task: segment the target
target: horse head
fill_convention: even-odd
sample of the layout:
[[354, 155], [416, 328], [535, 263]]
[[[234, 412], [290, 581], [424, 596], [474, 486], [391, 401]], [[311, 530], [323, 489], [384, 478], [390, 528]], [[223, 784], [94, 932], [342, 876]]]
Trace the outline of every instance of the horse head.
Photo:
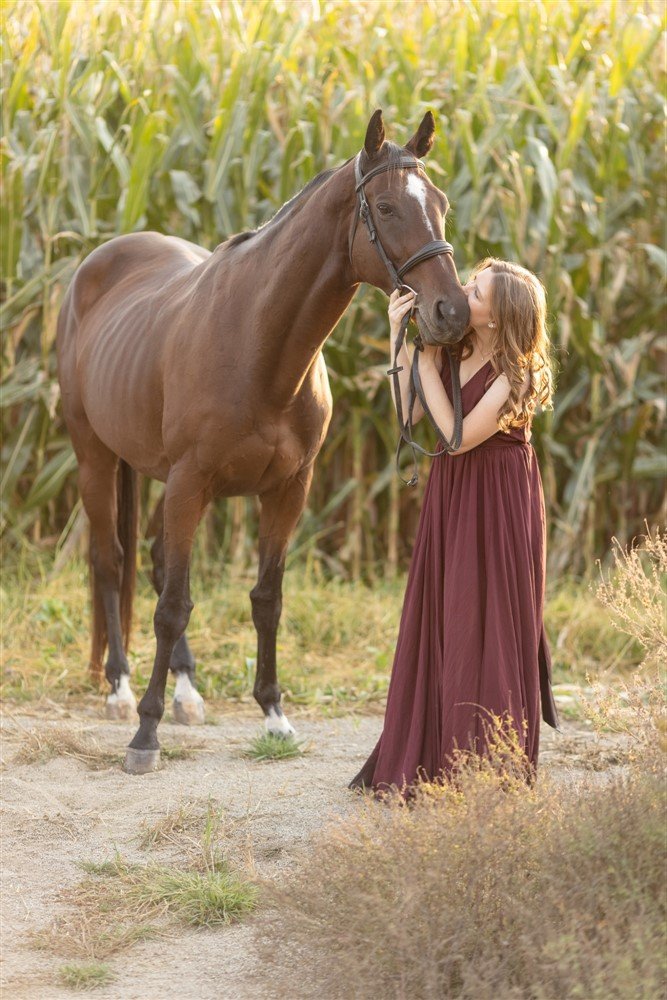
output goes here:
[[[419, 162], [430, 150], [434, 142], [435, 124], [432, 112], [427, 112], [415, 134], [403, 148], [386, 140], [382, 112], [378, 109], [370, 119], [363, 148], [356, 163], [357, 177], [371, 174], [361, 187], [361, 218], [365, 221], [364, 194], [376, 239], [370, 239], [366, 227], [357, 224], [359, 205], [350, 238], [350, 258], [357, 280], [373, 284], [390, 294], [394, 287], [389, 266], [398, 269], [425, 245], [444, 240], [444, 222], [449, 206], [448, 198], [427, 176]], [[413, 265], [406, 277], [407, 284], [417, 292], [417, 304], [414, 316], [424, 343], [444, 345], [460, 342], [469, 324], [469, 306], [458, 277], [451, 251], [440, 253]], [[391, 264], [383, 263], [383, 251]]]

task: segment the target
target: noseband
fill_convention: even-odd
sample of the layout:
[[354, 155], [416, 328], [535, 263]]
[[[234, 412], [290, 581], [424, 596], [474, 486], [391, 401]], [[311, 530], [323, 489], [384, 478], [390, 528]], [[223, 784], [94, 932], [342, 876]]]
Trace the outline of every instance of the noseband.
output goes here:
[[[418, 480], [417, 451], [428, 457], [436, 457], [444, 452], [429, 452], [414, 441], [412, 435], [412, 417], [415, 400], [419, 398], [425, 413], [444, 444], [445, 452], [457, 451], [462, 438], [462, 407], [459, 368], [448, 347], [454, 405], [454, 428], [451, 443], [437, 424], [426, 402], [419, 372], [418, 357], [424, 346], [418, 333], [414, 340], [415, 349], [410, 373], [408, 417], [404, 420], [398, 374], [403, 368], [396, 363], [403, 345], [412, 313], [411, 309], [403, 318], [396, 342], [393, 366], [387, 373], [393, 377], [397, 413], [401, 430], [396, 452], [396, 462], [399, 476], [406, 485], [416, 485]], [[352, 262], [352, 249], [359, 218], [366, 224], [370, 241], [374, 246], [388, 273], [395, 289], [399, 291], [407, 287], [403, 281], [404, 275], [418, 264], [433, 257], [445, 254], [453, 256], [453, 247], [448, 241], [434, 240], [426, 244], [409, 258], [402, 266], [396, 268], [387, 255], [378, 236], [364, 189], [365, 184], [375, 176], [391, 169], [424, 169], [423, 161], [410, 157], [403, 157], [392, 163], [385, 163], [373, 168], [367, 174], [361, 175], [360, 154], [355, 159], [355, 190], [358, 197], [349, 239], [349, 255]], [[403, 480], [400, 469], [400, 451], [404, 441], [411, 447], [413, 458], [413, 473], [410, 480]]]

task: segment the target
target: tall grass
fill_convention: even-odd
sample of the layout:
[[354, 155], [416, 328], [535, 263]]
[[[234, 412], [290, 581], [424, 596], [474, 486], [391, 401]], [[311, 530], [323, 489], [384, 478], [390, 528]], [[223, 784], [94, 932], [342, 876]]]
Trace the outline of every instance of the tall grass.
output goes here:
[[[386, 694], [404, 591], [404, 577], [370, 586], [324, 579], [314, 571], [287, 574], [285, 585], [285, 612], [281, 622], [278, 651], [280, 680], [285, 703], [328, 713], [381, 710]], [[89, 625], [87, 566], [76, 560], [54, 573], [52, 562], [43, 556], [15, 574], [6, 574], [0, 585], [2, 652], [3, 671], [0, 694], [6, 702], [17, 704], [43, 698], [76, 705], [91, 697], [97, 698], [87, 669]], [[194, 608], [187, 633], [197, 662], [197, 685], [207, 700], [255, 704], [252, 696], [257, 642], [248, 595], [255, 579], [249, 574], [221, 572], [200, 555], [195, 558], [192, 575]], [[551, 648], [555, 684], [586, 684], [587, 675], [617, 684], [618, 678], [635, 672], [645, 656], [640, 641], [613, 628], [593, 591], [594, 582], [554, 581], [546, 596], [545, 617]], [[156, 641], [152, 624], [156, 598], [144, 567], [139, 573], [131, 651], [131, 666], [134, 690], [143, 692], [152, 668]], [[657, 603], [653, 615], [658, 625], [661, 613]], [[44, 741], [44, 734], [37, 734], [37, 749]]]
[[[63, 544], [80, 526], [73, 455], [60, 414], [53, 350], [56, 314], [65, 288], [82, 256], [114, 234], [152, 227], [212, 247], [232, 233], [264, 222], [314, 174], [345, 159], [360, 147], [370, 111], [382, 105], [392, 138], [405, 141], [427, 107], [436, 113], [439, 137], [428, 168], [453, 203], [449, 232], [462, 274], [487, 253], [520, 260], [540, 273], [548, 288], [558, 390], [554, 410], [537, 418], [534, 435], [549, 504], [551, 568], [578, 573], [590, 568], [613, 532], [624, 541], [660, 508], [665, 471], [660, 393], [667, 257], [659, 245], [665, 217], [662, 103], [665, 75], [662, 9], [658, 3], [576, 2], [397, 2], [234, 0], [230, 3], [130, 0], [116, 4], [16, 2], [3, 5], [2, 199], [3, 357], [2, 525], [11, 543]], [[335, 402], [334, 420], [317, 468], [311, 500], [295, 539], [294, 558], [310, 557], [333, 573], [373, 578], [380, 573], [395, 574], [408, 555], [421, 493], [398, 489], [392, 465], [395, 424], [385, 376], [387, 345], [384, 297], [364, 289], [356, 298], [324, 348]], [[209, 517], [208, 532], [222, 539], [227, 557], [246, 564], [253, 552], [255, 502], [242, 499], [223, 504]]]
[[[273, 982], [303, 998], [386, 1000], [478, 1000], [577, 997], [597, 1000], [662, 997], [665, 983], [664, 890], [664, 830], [665, 788], [659, 772], [637, 768], [631, 777], [617, 771], [606, 780], [565, 784], [544, 780], [530, 793], [522, 777], [498, 779], [490, 770], [462, 772], [458, 788], [424, 788], [409, 809], [399, 803], [364, 803], [349, 820], [331, 827], [312, 849], [303, 868], [271, 894], [272, 917], [258, 937], [261, 959], [274, 958]], [[296, 968], [287, 957], [296, 952], [301, 958]]]
[[[526, 784], [526, 757], [513, 734], [497, 720], [487, 757], [459, 752], [451, 781], [419, 784], [409, 806], [396, 790], [379, 802], [366, 795], [346, 822], [333, 824], [313, 847], [303, 869], [271, 893], [272, 911], [260, 939], [260, 957], [278, 962], [272, 973], [278, 990], [285, 984], [300, 997], [365, 998], [476, 1000], [571, 997], [596, 1000], [663, 997], [667, 972], [665, 937], [665, 725], [664, 682], [651, 654], [665, 643], [664, 539], [648, 536], [642, 550], [646, 563], [630, 558], [602, 587], [600, 598], [648, 654], [632, 698], [616, 690], [593, 722], [629, 735], [619, 760], [625, 766], [584, 782], [565, 772], [557, 779], [538, 770], [537, 784]], [[631, 613], [628, 592], [650, 608], [663, 607], [662, 622], [647, 638], [645, 623]], [[298, 966], [280, 956], [300, 954]]]

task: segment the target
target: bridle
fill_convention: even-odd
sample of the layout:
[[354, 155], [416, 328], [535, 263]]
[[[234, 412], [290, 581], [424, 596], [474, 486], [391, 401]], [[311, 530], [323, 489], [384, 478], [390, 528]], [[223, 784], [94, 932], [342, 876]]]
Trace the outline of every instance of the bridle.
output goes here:
[[[393, 377], [397, 413], [400, 427], [400, 435], [396, 452], [396, 462], [399, 476], [406, 485], [415, 485], [418, 481], [417, 452], [429, 457], [436, 457], [444, 452], [429, 452], [414, 441], [412, 435], [412, 417], [415, 400], [419, 398], [426, 415], [444, 444], [445, 452], [455, 452], [461, 444], [463, 423], [459, 367], [448, 348], [454, 404], [454, 428], [451, 443], [437, 424], [426, 402], [419, 372], [418, 357], [424, 346], [418, 333], [414, 340], [415, 349], [410, 374], [408, 416], [404, 420], [398, 374], [404, 368], [397, 363], [412, 313], [411, 309], [403, 319], [396, 343], [393, 367], [386, 373]], [[363, 176], [361, 172], [361, 153], [355, 159], [355, 191], [358, 197], [349, 238], [349, 256], [352, 263], [352, 249], [359, 218], [367, 227], [370, 240], [387, 270], [395, 289], [400, 290], [407, 287], [402, 279], [416, 265], [433, 257], [445, 254], [453, 256], [453, 246], [445, 240], [434, 240], [427, 243], [397, 269], [387, 255], [378, 236], [364, 189], [365, 184], [376, 175], [391, 169], [424, 169], [423, 161], [410, 157], [402, 157], [390, 163], [384, 163], [371, 169]], [[413, 473], [410, 480], [403, 480], [400, 468], [400, 451], [404, 441], [411, 447], [413, 458]]]

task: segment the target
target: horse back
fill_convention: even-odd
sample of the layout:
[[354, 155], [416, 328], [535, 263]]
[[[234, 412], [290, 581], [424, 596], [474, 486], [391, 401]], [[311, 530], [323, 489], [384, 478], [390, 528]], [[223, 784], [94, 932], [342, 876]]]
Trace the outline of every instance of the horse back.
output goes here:
[[189, 273], [210, 256], [210, 252], [201, 247], [182, 239], [153, 232], [146, 232], [119, 236], [96, 248], [82, 263], [76, 271], [70, 290], [71, 307], [76, 321], [80, 324], [94, 307], [109, 293], [117, 295], [122, 289], [123, 295], [146, 294], [154, 288], [164, 288], [165, 284]]

